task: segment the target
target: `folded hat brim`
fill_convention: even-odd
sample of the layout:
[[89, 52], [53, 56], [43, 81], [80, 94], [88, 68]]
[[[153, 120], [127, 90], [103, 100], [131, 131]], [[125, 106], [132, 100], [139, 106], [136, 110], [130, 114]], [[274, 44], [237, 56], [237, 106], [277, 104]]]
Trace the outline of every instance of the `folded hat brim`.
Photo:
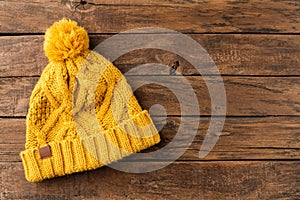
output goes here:
[[[41, 158], [38, 148], [34, 148], [25, 150], [20, 153], [25, 172], [26, 179], [31, 182], [36, 182], [41, 180], [78, 172], [94, 169], [113, 162], [131, 154], [148, 148], [160, 142], [160, 137], [147, 111], [144, 110], [133, 118], [134, 119], [124, 121], [121, 126], [117, 126], [109, 130], [105, 130], [105, 134], [96, 134], [81, 138], [77, 138], [72, 140], [65, 140], [49, 142], [51, 152], [51, 156], [46, 158]], [[146, 129], [137, 125], [133, 125], [132, 121], [142, 124], [146, 121], [148, 121]]]

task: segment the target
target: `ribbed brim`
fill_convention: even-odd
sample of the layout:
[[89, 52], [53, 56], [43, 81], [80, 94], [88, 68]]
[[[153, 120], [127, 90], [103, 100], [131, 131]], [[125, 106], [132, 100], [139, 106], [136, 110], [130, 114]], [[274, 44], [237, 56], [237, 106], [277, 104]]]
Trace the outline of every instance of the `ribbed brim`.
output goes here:
[[[143, 111], [137, 115], [134, 119], [122, 122], [122, 125], [105, 131], [106, 137], [102, 134], [93, 135], [79, 139], [58, 141], [47, 143], [50, 147], [52, 156], [48, 158], [41, 159], [38, 148], [28, 149], [20, 153], [24, 167], [26, 179], [31, 182], [41, 181], [41, 180], [78, 172], [94, 169], [118, 160], [123, 157], [142, 150], [159, 143], [160, 137], [147, 111]], [[133, 126], [132, 121], [148, 125], [143, 127], [134, 125]]]

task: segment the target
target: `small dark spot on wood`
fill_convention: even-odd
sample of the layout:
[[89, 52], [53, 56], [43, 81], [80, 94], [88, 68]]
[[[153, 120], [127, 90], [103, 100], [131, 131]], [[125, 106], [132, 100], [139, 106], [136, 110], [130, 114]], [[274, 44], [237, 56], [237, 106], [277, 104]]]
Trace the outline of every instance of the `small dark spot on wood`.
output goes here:
[[173, 65], [170, 70], [170, 75], [176, 75], [176, 71], [179, 66], [179, 61], [175, 61]]
[[75, 11], [84, 12], [88, 12], [90, 11], [97, 6], [101, 6], [103, 4], [98, 4], [84, 0], [61, 0], [61, 3], [67, 6], [70, 10]]
[[70, 0], [61, 0], [61, 4], [71, 3], [70, 2]]

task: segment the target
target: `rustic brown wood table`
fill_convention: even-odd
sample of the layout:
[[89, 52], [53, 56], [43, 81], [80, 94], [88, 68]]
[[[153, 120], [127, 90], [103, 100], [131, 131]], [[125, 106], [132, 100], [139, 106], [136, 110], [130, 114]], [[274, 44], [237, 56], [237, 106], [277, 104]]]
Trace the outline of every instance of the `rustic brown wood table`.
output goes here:
[[[0, 7], [0, 195], [0, 199], [300, 199], [300, 1], [227, 1], [215, 0], [211, 1], [193, 0], [86, 0], [96, 4], [74, 5], [76, 9], [71, 10], [68, 1], [50, 0], [0, 0]], [[205, 48], [215, 62], [223, 78], [227, 96], [227, 115], [223, 131], [214, 149], [203, 159], [198, 158], [198, 152], [207, 130], [211, 115], [210, 97], [204, 81], [191, 65], [178, 56], [161, 50], [147, 49], [131, 52], [117, 59], [114, 63], [124, 73], [138, 64], [154, 62], [170, 65], [179, 60], [179, 67], [185, 77], [193, 87], [200, 102], [201, 122], [196, 136], [192, 144], [182, 156], [172, 164], [157, 171], [139, 174], [121, 172], [107, 167], [44, 181], [40, 183], [29, 183], [25, 179], [19, 152], [24, 149], [25, 139], [25, 120], [30, 94], [42, 71], [48, 62], [43, 52], [43, 35], [47, 27], [63, 17], [71, 18], [86, 28], [90, 35], [92, 48], [105, 39], [120, 32], [133, 28], [153, 26], [173, 29], [190, 36]], [[167, 123], [161, 132], [162, 142], [153, 149], [161, 147], [172, 140], [180, 123], [180, 107], [174, 95], [158, 86], [144, 86], [135, 92], [142, 106], [148, 109], [154, 102], [164, 105], [168, 114]], [[188, 125], [192, 129], [197, 127], [192, 114]], [[159, 116], [153, 116], [154, 120], [159, 120]]]

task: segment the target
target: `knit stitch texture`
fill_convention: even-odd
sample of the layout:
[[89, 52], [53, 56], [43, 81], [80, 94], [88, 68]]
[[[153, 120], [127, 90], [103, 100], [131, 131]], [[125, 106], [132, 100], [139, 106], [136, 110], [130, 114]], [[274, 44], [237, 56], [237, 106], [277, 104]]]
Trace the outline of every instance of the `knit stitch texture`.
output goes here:
[[160, 142], [160, 137], [147, 111], [142, 109], [121, 72], [109, 61], [96, 52], [89, 50], [89, 40], [87, 32], [74, 21], [63, 19], [50, 27], [45, 33], [44, 51], [49, 60], [49, 64], [44, 70], [32, 93], [26, 123], [26, 139], [25, 150], [20, 153], [24, 168], [26, 179], [33, 182], [82, 171], [94, 169], [118, 160], [133, 153], [140, 151]]

